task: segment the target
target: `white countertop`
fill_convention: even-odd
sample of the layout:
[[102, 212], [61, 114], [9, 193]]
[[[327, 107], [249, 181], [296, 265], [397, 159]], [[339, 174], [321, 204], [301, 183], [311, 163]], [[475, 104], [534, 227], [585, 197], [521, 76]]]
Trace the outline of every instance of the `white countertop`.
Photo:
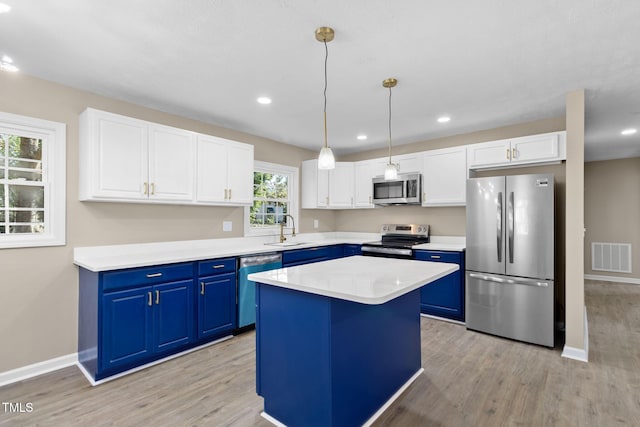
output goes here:
[[[293, 246], [274, 246], [267, 243], [277, 243], [277, 236], [228, 238], [135, 244], [83, 247], [74, 248], [74, 264], [94, 272], [201, 260], [255, 254], [267, 253], [340, 244], [360, 244], [373, 241], [379, 241], [381, 236], [377, 233], [339, 232], [328, 232], [326, 233], [309, 233], [299, 234], [294, 237], [287, 236], [287, 243], [303, 243]], [[416, 246], [417, 249], [460, 251], [465, 249], [464, 237], [430, 236], [431, 243]]]
[[277, 236], [231, 238], [134, 244], [74, 248], [74, 264], [95, 272], [200, 260], [255, 254], [268, 253], [322, 246], [341, 244], [357, 244], [380, 239], [380, 235], [375, 233], [326, 232], [328, 233], [317, 233], [299, 234], [294, 237], [287, 235], [287, 243], [303, 242], [294, 246], [274, 246], [266, 243], [277, 243]]
[[407, 293], [459, 269], [457, 264], [385, 258], [361, 256], [353, 256], [345, 258], [250, 274], [249, 280], [295, 290], [367, 304], [382, 304]]

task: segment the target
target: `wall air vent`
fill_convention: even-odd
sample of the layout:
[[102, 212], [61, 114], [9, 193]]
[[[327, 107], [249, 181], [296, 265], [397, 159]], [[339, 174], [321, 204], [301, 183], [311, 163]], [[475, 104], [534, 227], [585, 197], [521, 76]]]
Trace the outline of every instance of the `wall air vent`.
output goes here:
[[632, 245], [627, 243], [608, 243], [592, 242], [592, 270], [597, 271], [603, 271], [623, 273], [632, 273], [631, 264], [631, 255]]

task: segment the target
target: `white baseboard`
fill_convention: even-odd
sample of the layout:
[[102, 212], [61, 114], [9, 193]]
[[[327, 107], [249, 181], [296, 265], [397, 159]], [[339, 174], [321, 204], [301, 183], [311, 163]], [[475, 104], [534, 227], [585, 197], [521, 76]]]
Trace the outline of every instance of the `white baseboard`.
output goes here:
[[63, 356], [26, 366], [0, 373], [0, 387], [16, 382], [20, 381], [44, 374], [76, 364], [78, 360], [78, 356], [77, 353], [67, 355]]
[[634, 284], [640, 284], [640, 279], [634, 278], [629, 278], [616, 276], [598, 275], [584, 275], [584, 278], [590, 280], [596, 280], [603, 281], [616, 282]]
[[589, 337], [588, 332], [587, 311], [585, 306], [584, 315], [584, 338], [585, 348], [583, 349], [572, 347], [565, 345], [561, 356], [567, 358], [584, 362], [588, 362]]

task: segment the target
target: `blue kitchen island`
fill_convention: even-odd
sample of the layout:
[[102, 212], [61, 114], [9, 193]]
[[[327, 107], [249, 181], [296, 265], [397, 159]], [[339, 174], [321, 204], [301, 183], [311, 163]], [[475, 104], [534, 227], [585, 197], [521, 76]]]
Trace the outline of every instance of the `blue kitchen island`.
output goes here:
[[249, 279], [257, 282], [256, 358], [257, 374], [256, 382], [257, 392], [264, 400], [264, 417], [277, 425], [298, 426], [357, 426], [372, 423], [422, 371], [420, 337], [420, 286], [458, 270], [457, 264], [440, 263], [384, 258], [354, 256], [345, 258], [252, 274]]

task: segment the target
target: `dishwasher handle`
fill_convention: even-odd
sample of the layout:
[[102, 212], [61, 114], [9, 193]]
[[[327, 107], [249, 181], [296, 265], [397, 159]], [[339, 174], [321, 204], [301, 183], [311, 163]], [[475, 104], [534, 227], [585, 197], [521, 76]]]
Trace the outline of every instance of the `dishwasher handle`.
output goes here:
[[238, 263], [239, 268], [257, 265], [281, 262], [282, 258], [282, 253], [268, 253], [270, 254], [252, 255], [253, 256], [240, 257]]

